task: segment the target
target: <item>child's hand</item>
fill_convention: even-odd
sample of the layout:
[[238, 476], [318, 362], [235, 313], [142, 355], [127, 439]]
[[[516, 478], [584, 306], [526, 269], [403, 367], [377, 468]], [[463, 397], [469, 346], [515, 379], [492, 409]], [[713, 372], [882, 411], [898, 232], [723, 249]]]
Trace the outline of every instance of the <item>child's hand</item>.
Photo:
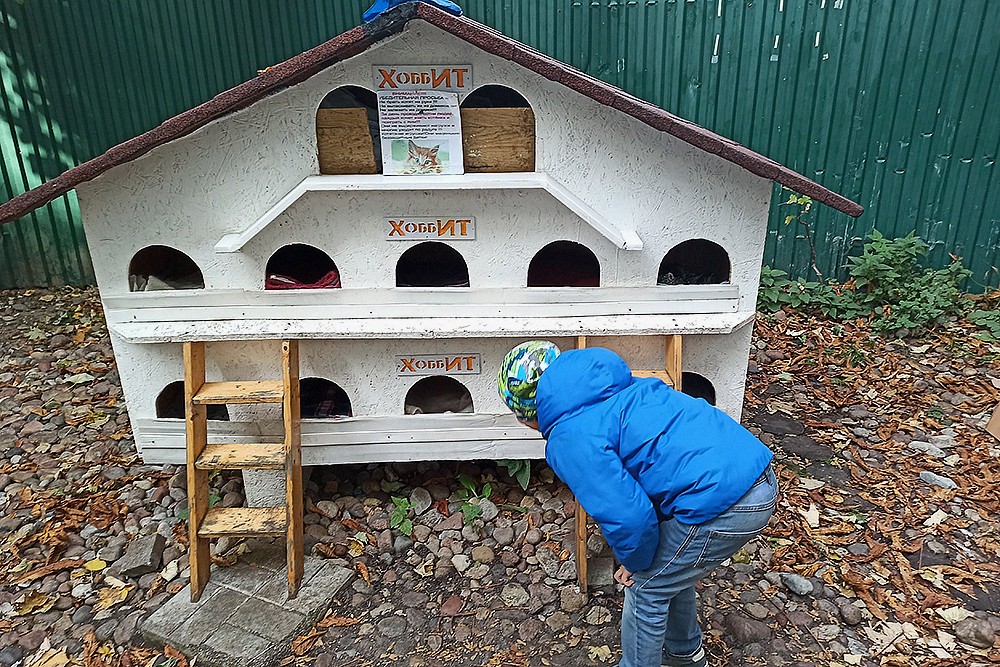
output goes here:
[[626, 587], [630, 587], [634, 582], [632, 578], [632, 573], [626, 569], [621, 565], [614, 575], [614, 579], [620, 584]]

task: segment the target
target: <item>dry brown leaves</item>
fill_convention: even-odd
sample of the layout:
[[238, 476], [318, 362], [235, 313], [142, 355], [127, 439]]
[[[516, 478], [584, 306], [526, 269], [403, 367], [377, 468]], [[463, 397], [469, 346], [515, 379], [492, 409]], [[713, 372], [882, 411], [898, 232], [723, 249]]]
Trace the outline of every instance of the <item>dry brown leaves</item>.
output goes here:
[[[779, 506], [766, 533], [776, 546], [772, 566], [810, 576], [828, 565], [821, 575], [828, 585], [860, 597], [875, 619], [897, 618], [933, 633], [947, 625], [928, 610], [956, 605], [954, 590], [972, 596], [985, 571], [995, 579], [1000, 548], [997, 532], [975, 535], [975, 522], [958, 513], [934, 513], [961, 496], [964, 508], [974, 508], [982, 520], [991, 520], [1000, 510], [1000, 462], [988, 453], [996, 440], [964, 422], [965, 417], [987, 415], [1000, 400], [1000, 390], [975, 369], [1000, 367], [1000, 346], [975, 339], [957, 322], [917, 344], [883, 340], [862, 321], [846, 324], [834, 334], [834, 324], [791, 314], [785, 321], [758, 317], [755, 334], [783, 356], [747, 379], [746, 405], [762, 410], [784, 412], [807, 425], [806, 435], [837, 452], [847, 451], [851, 461], [827, 461], [850, 473], [849, 489], [802, 478], [802, 467], [777, 465], [781, 491]], [[944, 460], [913, 451], [891, 438], [896, 434], [937, 434], [947, 427], [954, 428], [956, 443]], [[861, 404], [877, 417], [878, 426], [870, 429], [876, 437], [860, 439], [843, 420], [840, 408]], [[923, 566], [923, 556], [931, 540], [950, 545], [960, 554], [953, 565]], [[960, 488], [949, 491], [923, 482], [918, 475], [925, 470], [954, 479]], [[883, 465], [866, 465], [860, 450], [877, 451], [884, 459]], [[858, 543], [868, 545], [868, 555], [854, 556], [845, 547]], [[856, 495], [875, 509], [859, 513], [856, 499], [844, 497]], [[957, 406], [941, 398], [944, 391], [956, 396]], [[766, 389], [775, 382], [785, 390], [777, 394]]]

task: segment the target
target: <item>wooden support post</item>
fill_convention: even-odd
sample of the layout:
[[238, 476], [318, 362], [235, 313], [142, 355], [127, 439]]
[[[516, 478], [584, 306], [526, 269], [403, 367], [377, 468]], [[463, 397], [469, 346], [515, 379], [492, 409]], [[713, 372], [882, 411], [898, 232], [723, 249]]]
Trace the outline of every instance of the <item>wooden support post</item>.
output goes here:
[[296, 597], [302, 580], [304, 563], [303, 544], [303, 497], [301, 459], [301, 440], [299, 362], [298, 341], [285, 339], [282, 343], [283, 387], [284, 391], [283, 412], [285, 431], [286, 465], [286, 508], [287, 514], [286, 559], [288, 574], [288, 600]]
[[193, 603], [198, 601], [209, 579], [211, 561], [209, 539], [198, 536], [198, 529], [208, 510], [209, 500], [209, 471], [197, 469], [195, 463], [207, 444], [207, 405], [194, 403], [194, 397], [205, 382], [205, 342], [190, 342], [183, 345], [185, 376], [185, 404], [187, 439], [187, 463], [186, 470], [189, 504], [189, 548], [191, 599]]
[[672, 382], [672, 387], [678, 391], [682, 390], [682, 335], [667, 335], [665, 345], [665, 369]]
[[[588, 591], [587, 545], [587, 523], [588, 515], [577, 499], [577, 506], [575, 512], [575, 530], [576, 560], [579, 590], [585, 595]], [[587, 345], [586, 336], [577, 336], [577, 349], [584, 349]]]

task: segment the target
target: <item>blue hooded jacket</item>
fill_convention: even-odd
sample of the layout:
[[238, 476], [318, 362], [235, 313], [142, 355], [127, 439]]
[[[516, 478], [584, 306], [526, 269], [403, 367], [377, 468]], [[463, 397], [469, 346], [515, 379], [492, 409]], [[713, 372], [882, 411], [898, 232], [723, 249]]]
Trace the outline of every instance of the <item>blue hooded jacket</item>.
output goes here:
[[658, 544], [659, 520], [671, 517], [684, 524], [699, 524], [720, 515], [746, 493], [772, 460], [771, 451], [728, 415], [705, 402], [674, 390], [656, 378], [634, 378], [627, 364], [616, 353], [600, 348], [564, 351], [541, 375], [536, 393], [539, 428], [546, 439], [546, 460], [558, 476], [569, 486], [585, 510], [597, 521], [620, 563], [631, 573], [649, 568]]

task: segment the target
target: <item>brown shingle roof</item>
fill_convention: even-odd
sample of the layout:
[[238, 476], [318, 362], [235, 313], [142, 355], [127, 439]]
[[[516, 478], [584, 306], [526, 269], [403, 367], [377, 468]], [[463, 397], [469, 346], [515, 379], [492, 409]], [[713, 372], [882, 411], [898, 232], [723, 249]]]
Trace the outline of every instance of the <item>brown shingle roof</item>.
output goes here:
[[203, 104], [168, 120], [152, 130], [121, 144], [0, 206], [0, 224], [11, 222], [48, 203], [107, 170], [135, 159], [163, 144], [193, 132], [215, 119], [243, 108], [278, 90], [301, 82], [333, 64], [359, 54], [375, 43], [401, 31], [409, 20], [422, 19], [494, 55], [510, 60], [610, 107], [617, 109], [659, 130], [677, 137], [707, 152], [718, 155], [757, 175], [777, 182], [854, 217], [862, 214], [861, 206], [778, 163], [734, 142], [683, 119], [505, 36], [491, 28], [465, 17], [456, 17], [425, 3], [416, 2], [400, 5], [371, 22], [354, 28], [329, 41], [275, 66], [253, 79], [220, 94]]

